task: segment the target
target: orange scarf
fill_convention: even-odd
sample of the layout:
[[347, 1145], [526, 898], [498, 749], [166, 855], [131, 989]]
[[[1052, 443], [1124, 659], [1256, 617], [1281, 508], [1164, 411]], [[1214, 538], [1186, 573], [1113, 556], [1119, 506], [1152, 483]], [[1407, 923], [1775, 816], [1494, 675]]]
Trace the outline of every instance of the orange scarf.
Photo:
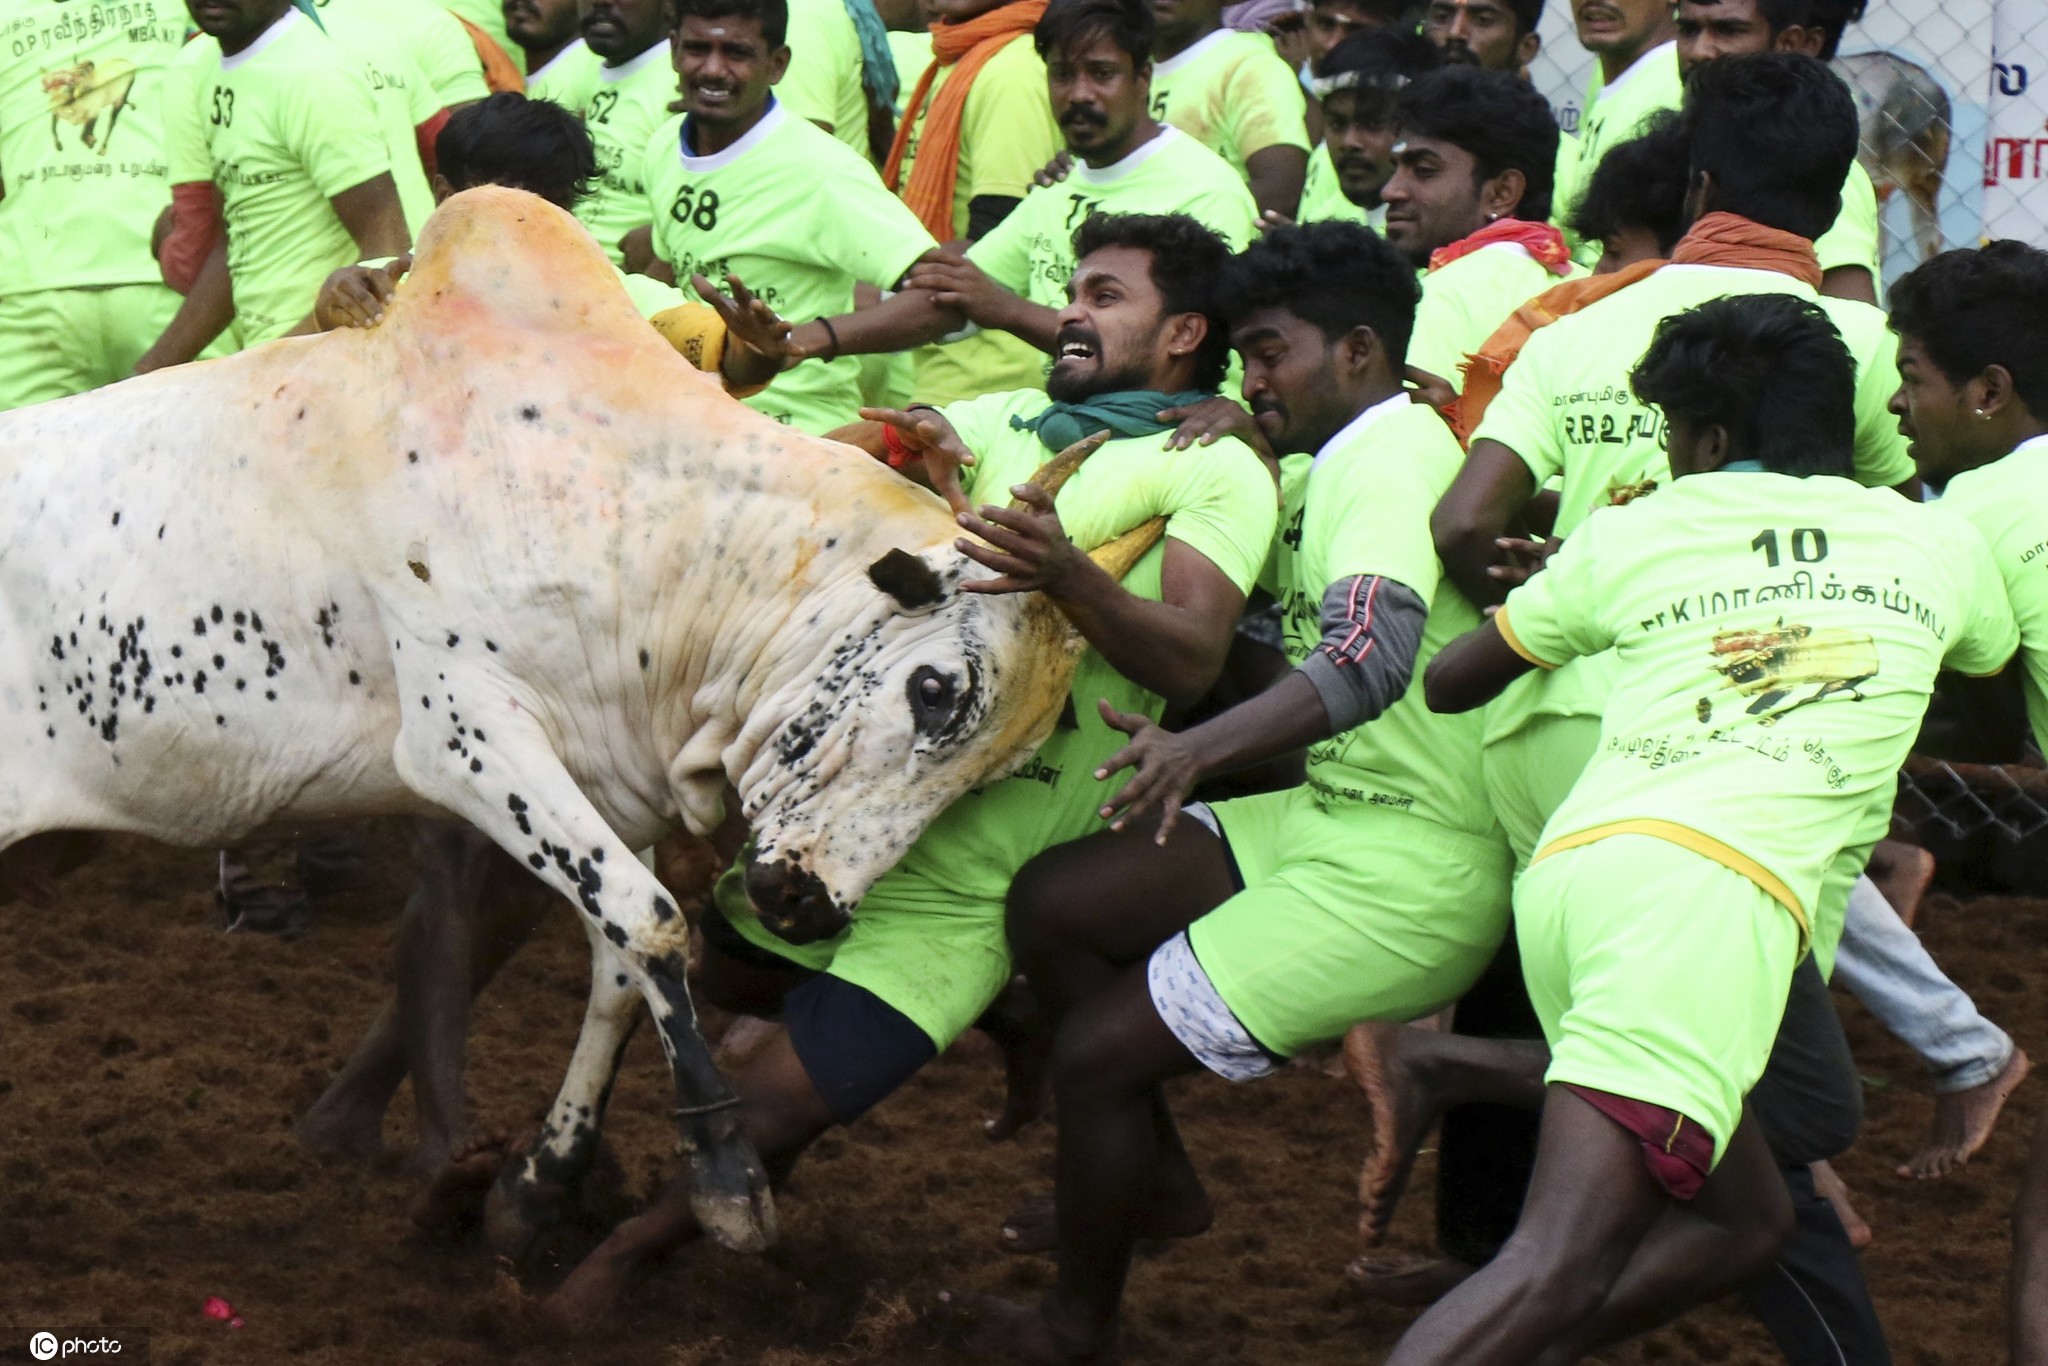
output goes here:
[[[974, 80], [986, 63], [1008, 43], [1031, 32], [1047, 9], [1047, 0], [1013, 0], [961, 24], [935, 23], [931, 27], [935, 61], [925, 70], [906, 104], [883, 170], [884, 184], [899, 196], [937, 240], [944, 242], [955, 239], [954, 210], [965, 103]], [[902, 167], [921, 109], [925, 111], [918, 152], [907, 185], [903, 184]], [[934, 97], [931, 92], [941, 68], [957, 67]]]
[[1569, 275], [1571, 268], [1570, 254], [1560, 230], [1547, 223], [1509, 218], [1498, 220], [1459, 240], [1436, 250], [1429, 257], [1428, 270], [1434, 271], [1490, 245], [1507, 243], [1521, 245], [1534, 260], [1558, 276]]
[[483, 30], [459, 14], [455, 16], [465, 30], [482, 64], [488, 89], [494, 93], [524, 91], [526, 81], [520, 70], [498, 42]]
[[1697, 219], [1672, 252], [1672, 264], [1697, 264], [1771, 271], [1790, 275], [1818, 291], [1823, 275], [1811, 241], [1786, 231], [1770, 228], [1732, 213], [1716, 211]]
[[[1461, 441], [1468, 441], [1492, 399], [1500, 392], [1503, 374], [1535, 330], [1608, 296], [1649, 275], [1667, 262], [1651, 260], [1633, 264], [1620, 271], [1563, 282], [1520, 306], [1461, 367], [1463, 382], [1458, 400], [1445, 414]], [[1712, 212], [1698, 219], [1674, 248], [1669, 264], [1701, 264], [1784, 273], [1818, 290], [1822, 273], [1811, 242], [1786, 231], [1773, 229], [1728, 212]]]
[[1461, 442], [1468, 442], [1490, 402], [1502, 390], [1503, 374], [1535, 331], [1641, 280], [1666, 263], [1662, 258], [1633, 263], [1619, 271], [1564, 281], [1518, 307], [1461, 366], [1460, 394], [1444, 413]]

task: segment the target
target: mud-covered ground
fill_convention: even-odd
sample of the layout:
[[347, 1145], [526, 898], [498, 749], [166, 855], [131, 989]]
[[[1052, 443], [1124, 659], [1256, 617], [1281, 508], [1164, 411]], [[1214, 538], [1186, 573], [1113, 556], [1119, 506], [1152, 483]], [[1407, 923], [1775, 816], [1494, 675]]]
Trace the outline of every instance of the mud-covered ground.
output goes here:
[[[1001, 1084], [991, 1049], [971, 1038], [873, 1116], [820, 1144], [782, 1201], [783, 1244], [759, 1260], [699, 1248], [657, 1273], [614, 1327], [582, 1340], [549, 1339], [534, 1326], [519, 1293], [480, 1251], [426, 1246], [410, 1237], [409, 1092], [393, 1107], [384, 1162], [325, 1166], [297, 1146], [290, 1128], [345, 1056], [386, 992], [392, 929], [409, 880], [401, 827], [377, 828], [378, 885], [322, 906], [311, 934], [295, 943], [221, 932], [210, 894], [211, 855], [124, 841], [69, 879], [57, 911], [0, 907], [0, 1329], [0, 1359], [15, 1359], [14, 1329], [148, 1326], [157, 1363], [604, 1363], [608, 1366], [780, 1366], [956, 1360], [928, 1344], [915, 1315], [945, 1287], [1031, 1294], [1049, 1269], [993, 1250], [995, 1223], [1017, 1197], [1048, 1185], [1050, 1137], [1042, 1125], [1006, 1146], [981, 1136]], [[1301, 1068], [1264, 1084], [1233, 1088], [1203, 1078], [1178, 1089], [1177, 1108], [1220, 1210], [1212, 1233], [1140, 1264], [1132, 1286], [1128, 1353], [1135, 1362], [1367, 1363], [1380, 1359], [1409, 1316], [1360, 1302], [1341, 1274], [1356, 1248], [1353, 1195], [1366, 1111], [1350, 1084]], [[1948, 1181], [1909, 1185], [1891, 1174], [1925, 1132], [1931, 1103], [1918, 1063], [1849, 1001], [1843, 1005], [1870, 1093], [1865, 1140], [1839, 1166], [1878, 1233], [1865, 1264], [1902, 1365], [2000, 1361], [2008, 1214], [2032, 1117], [2048, 1087], [2030, 1081], [1980, 1160]], [[587, 971], [582, 937], [566, 909], [485, 996], [471, 1053], [470, 1098], [479, 1129], [525, 1127], [552, 1096], [577, 1028]], [[1933, 895], [1921, 919], [1927, 941], [1955, 978], [2038, 1059], [2048, 1060], [2048, 901]], [[645, 1194], [671, 1163], [659, 1050], [645, 1030], [630, 1051], [609, 1128], [632, 1190]], [[1608, 1356], [1611, 1363], [1776, 1361], [1761, 1332], [1723, 1306]], [[1428, 1157], [1391, 1241], [1418, 1251], [1429, 1245]], [[208, 1296], [227, 1298], [246, 1322], [238, 1330], [204, 1316]]]

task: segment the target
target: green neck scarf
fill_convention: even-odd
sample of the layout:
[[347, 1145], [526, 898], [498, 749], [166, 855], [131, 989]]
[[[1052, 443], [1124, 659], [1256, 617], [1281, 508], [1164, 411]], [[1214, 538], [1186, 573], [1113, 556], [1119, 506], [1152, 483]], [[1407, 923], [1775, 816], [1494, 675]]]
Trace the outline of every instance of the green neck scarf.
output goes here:
[[1214, 396], [1194, 390], [1170, 394], [1154, 391], [1120, 391], [1093, 396], [1078, 403], [1054, 402], [1034, 419], [1012, 416], [1009, 423], [1014, 430], [1032, 430], [1049, 450], [1059, 453], [1076, 442], [1106, 430], [1118, 437], [1137, 437], [1167, 431], [1171, 424], [1161, 423], [1156, 415], [1163, 410], [1190, 405]]

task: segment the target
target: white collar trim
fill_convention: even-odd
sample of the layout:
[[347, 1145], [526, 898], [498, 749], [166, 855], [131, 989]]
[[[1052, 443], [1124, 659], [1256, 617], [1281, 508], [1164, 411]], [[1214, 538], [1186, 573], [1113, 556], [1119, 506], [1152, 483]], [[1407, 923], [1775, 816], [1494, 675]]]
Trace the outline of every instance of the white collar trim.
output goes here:
[[607, 84], [616, 84], [631, 78], [654, 63], [669, 60], [670, 46], [665, 38], [655, 43], [642, 53], [617, 66], [612, 66], [601, 63], [598, 68], [598, 79]]
[[528, 73], [525, 80], [529, 86], [564, 64], [581, 51], [587, 51], [587, 45], [583, 39], [579, 37], [567, 44], [553, 57], [538, 70]]
[[1153, 61], [1153, 78], [1167, 76], [1189, 64], [1200, 54], [1228, 40], [1235, 31], [1225, 26], [1200, 39], [1172, 57]]
[[222, 55], [221, 66], [223, 71], [234, 70], [254, 59], [280, 39], [285, 33], [305, 19], [304, 13], [294, 5], [286, 8], [284, 14], [240, 52], [231, 56]]
[[1162, 123], [1157, 134], [1116, 162], [1101, 168], [1091, 167], [1077, 160], [1070, 177], [1083, 184], [1105, 187], [1124, 178], [1138, 169], [1142, 164], [1161, 152], [1182, 135], [1173, 125]]
[[1317, 451], [1310, 467], [1312, 472], [1330, 454], [1363, 436], [1367, 430], [1399, 409], [1411, 406], [1410, 396], [1403, 390], [1361, 412], [1334, 435]]
[[2039, 451], [2048, 455], [2048, 432], [2029, 439], [2017, 445], [2010, 454], [2015, 455], [2031, 451]]
[[694, 173], [710, 172], [728, 166], [758, 146], [782, 124], [785, 118], [784, 107], [771, 96], [769, 105], [753, 128], [736, 141], [717, 153], [700, 156], [688, 152], [689, 117], [685, 116], [678, 133], [678, 152], [681, 164], [685, 170]]
[[1597, 98], [1604, 101], [1620, 91], [1643, 71], [1650, 69], [1660, 60], [1675, 65], [1677, 61], [1676, 40], [1672, 39], [1640, 55], [1615, 81], [1604, 86]]

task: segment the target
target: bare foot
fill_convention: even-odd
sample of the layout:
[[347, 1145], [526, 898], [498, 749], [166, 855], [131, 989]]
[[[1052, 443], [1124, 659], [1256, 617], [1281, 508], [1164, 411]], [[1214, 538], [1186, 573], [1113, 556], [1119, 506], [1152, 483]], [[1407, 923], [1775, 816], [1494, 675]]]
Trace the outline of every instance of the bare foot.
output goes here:
[[296, 1136], [305, 1147], [318, 1156], [331, 1159], [357, 1160], [375, 1157], [382, 1151], [381, 1137], [388, 1095], [376, 1094], [360, 1097], [349, 1092], [338, 1082], [320, 1097], [295, 1128]]
[[[1192, 1193], [1157, 1194], [1138, 1225], [1139, 1253], [1157, 1249], [1145, 1245], [1195, 1237], [1210, 1229], [1215, 1214], [1206, 1193], [1198, 1188]], [[1050, 1254], [1058, 1248], [1055, 1203], [1051, 1195], [1032, 1200], [1005, 1219], [1001, 1227], [998, 1244], [1002, 1251], [1016, 1255]]]
[[1385, 1235], [1425, 1134], [1436, 1117], [1437, 1106], [1431, 1101], [1414, 1068], [1402, 1055], [1403, 1026], [1369, 1021], [1351, 1028], [1344, 1041], [1344, 1057], [1350, 1074], [1369, 1101], [1372, 1146], [1359, 1177], [1360, 1235], [1369, 1243], [1378, 1243]]
[[1418, 1308], [1432, 1304], [1474, 1274], [1475, 1268], [1457, 1259], [1424, 1257], [1397, 1253], [1370, 1253], [1359, 1256], [1345, 1267], [1345, 1276], [1369, 1298], [1394, 1306]]
[[2030, 1062], [2024, 1051], [2015, 1046], [2012, 1056], [1998, 1075], [1977, 1087], [1936, 1096], [1931, 1137], [1925, 1148], [1896, 1170], [1899, 1176], [1924, 1180], [1942, 1177], [1965, 1165], [1988, 1139], [2006, 1101], [2030, 1071]]
[[1023, 1305], [991, 1296], [941, 1293], [933, 1317], [950, 1343], [978, 1361], [1018, 1362], [1031, 1366], [1090, 1366], [1111, 1363], [1119, 1359], [1114, 1340], [1104, 1343], [1072, 1343], [1057, 1335], [1040, 1307]]
[[456, 1242], [471, 1239], [481, 1226], [486, 1196], [503, 1166], [517, 1151], [510, 1134], [499, 1132], [473, 1140], [456, 1153], [413, 1204], [410, 1217], [418, 1233], [435, 1241]]
[[1921, 847], [1892, 840], [1880, 841], [1869, 867], [1869, 876], [1907, 927], [1914, 927], [1921, 902], [1936, 870], [1934, 855]]
[[1849, 1189], [1828, 1161], [1811, 1163], [1809, 1169], [1818, 1193], [1830, 1203], [1846, 1232], [1852, 1247], [1859, 1251], [1868, 1247], [1875, 1237], [1872, 1228], [1853, 1206]]
[[603, 1326], [615, 1319], [620, 1305], [634, 1278], [635, 1268], [611, 1256], [600, 1246], [578, 1264], [570, 1274], [541, 1304], [539, 1314], [548, 1326], [558, 1332], [574, 1334]]

